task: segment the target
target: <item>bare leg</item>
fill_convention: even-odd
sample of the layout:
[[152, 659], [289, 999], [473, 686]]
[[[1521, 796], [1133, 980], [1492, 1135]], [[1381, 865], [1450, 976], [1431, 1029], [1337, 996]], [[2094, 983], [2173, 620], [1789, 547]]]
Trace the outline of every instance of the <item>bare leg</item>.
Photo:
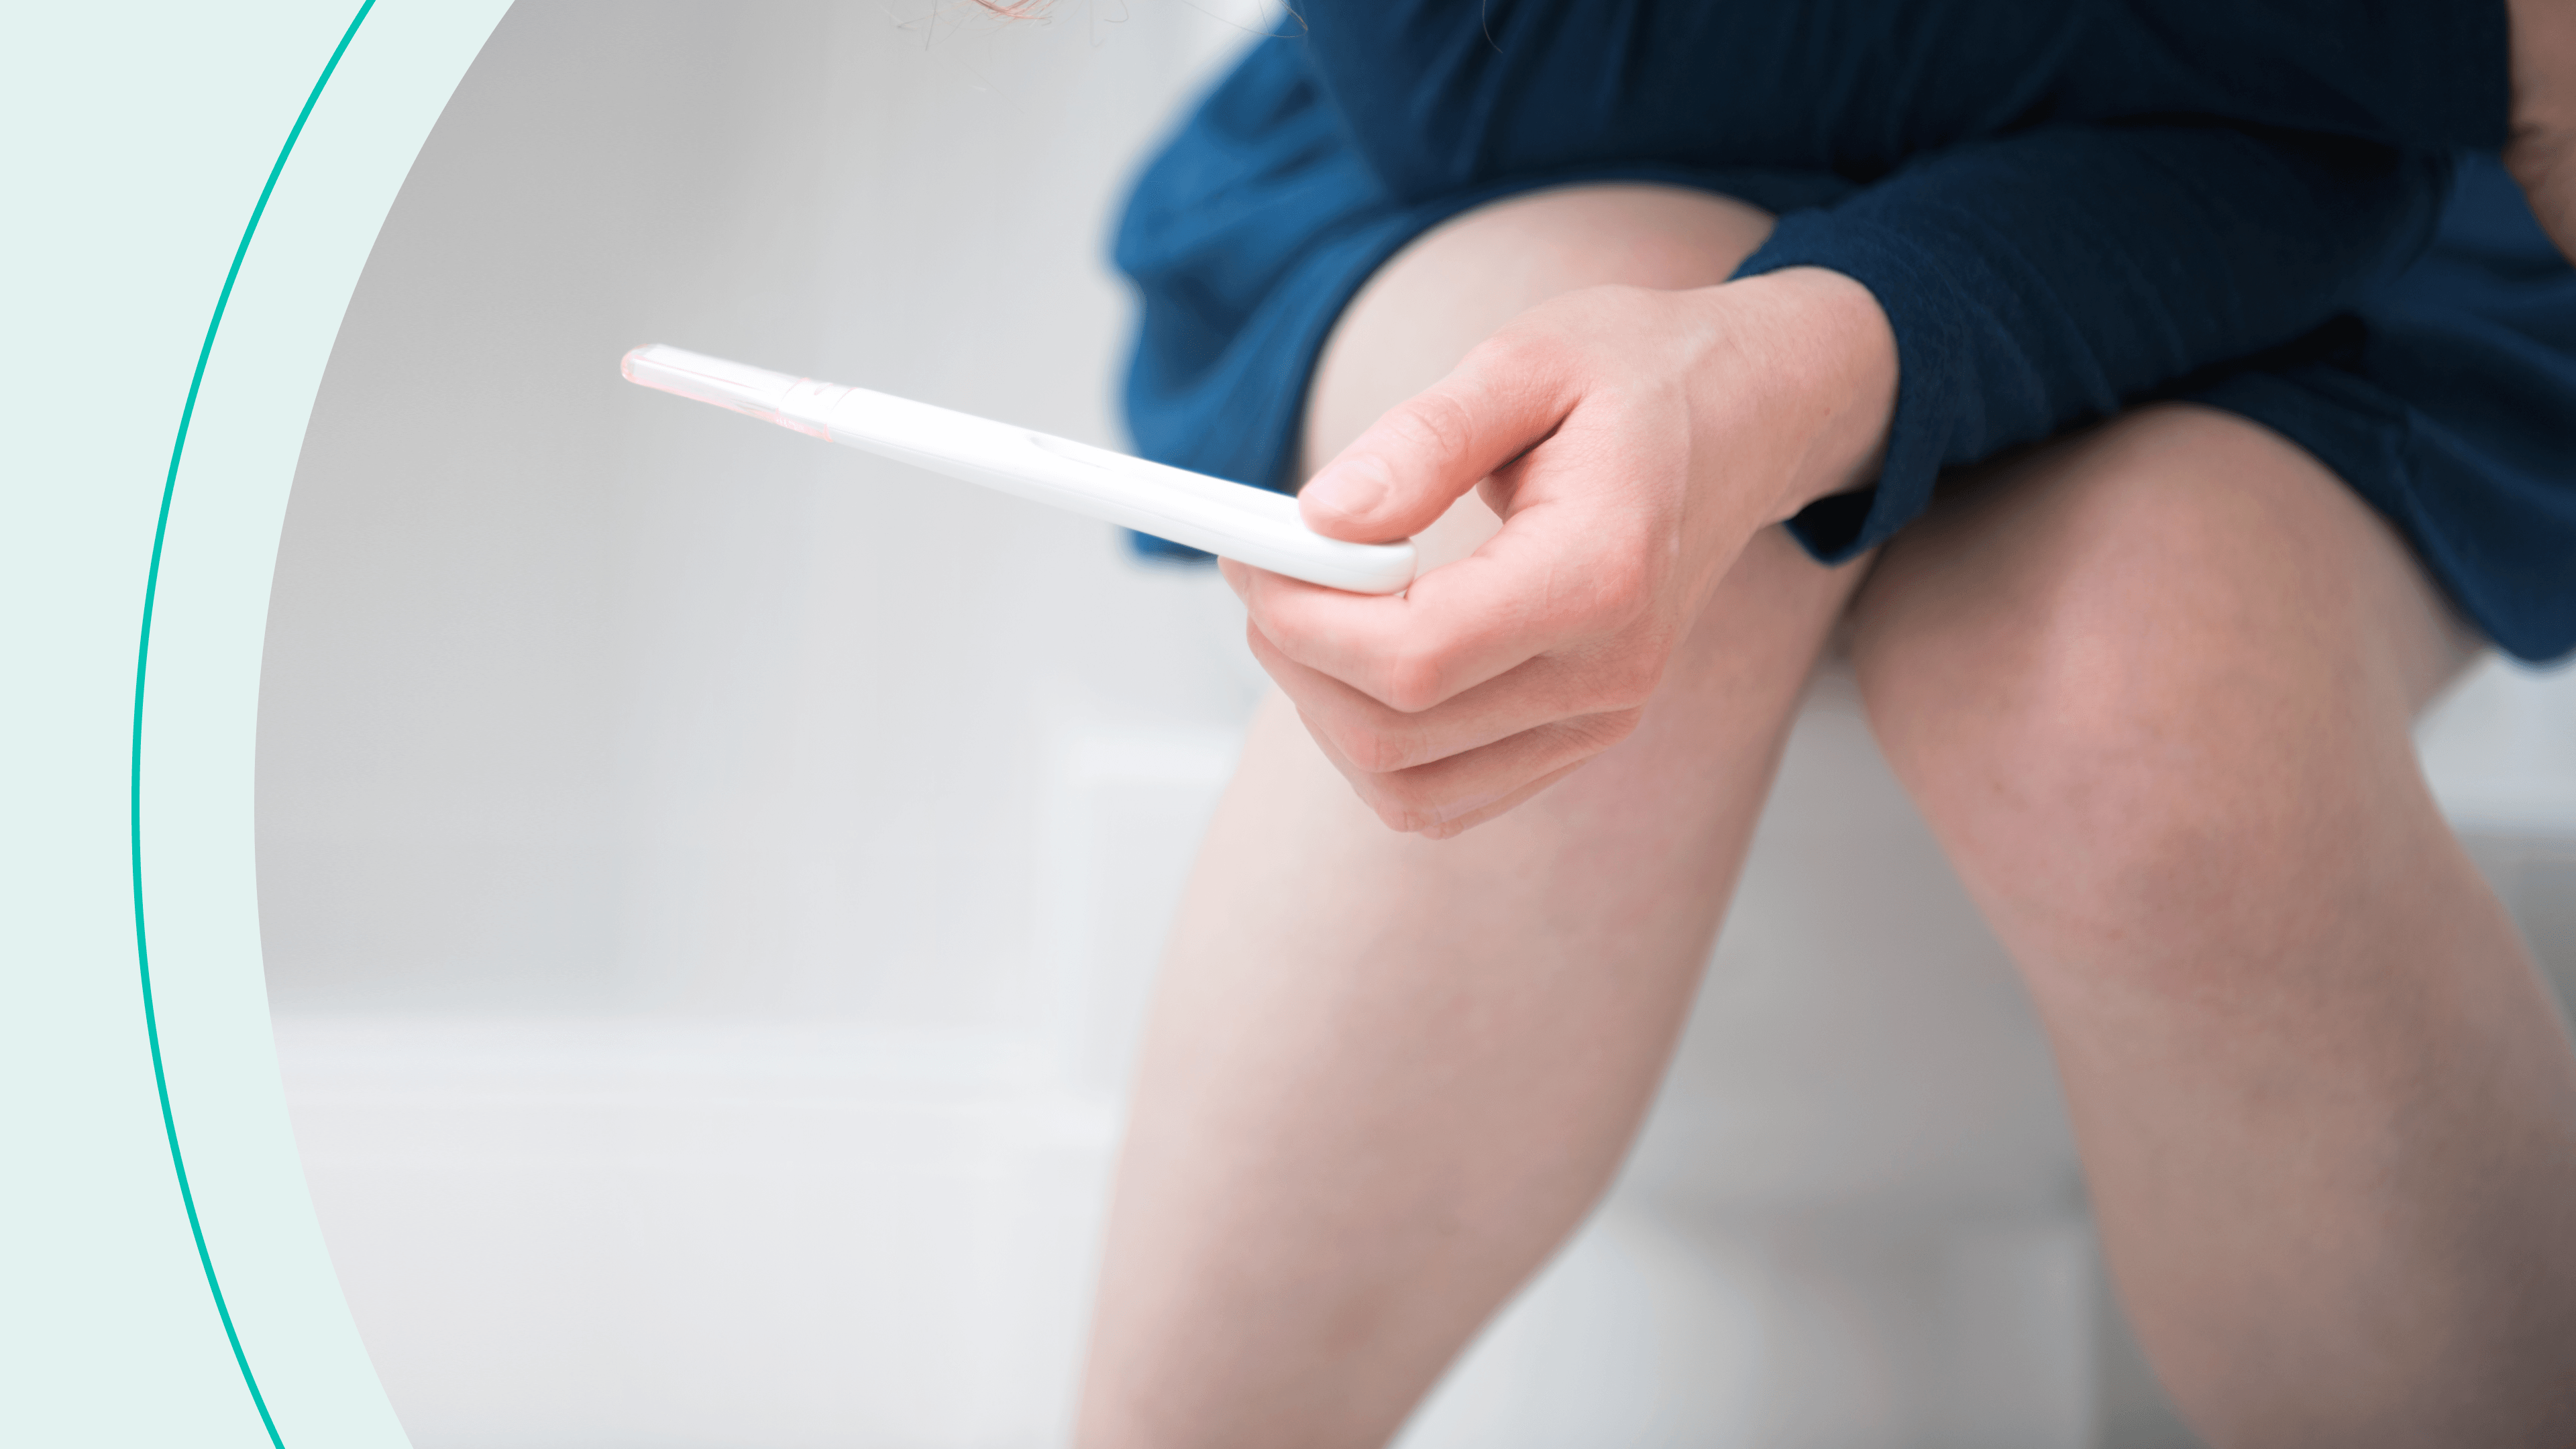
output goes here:
[[2565, 255], [2576, 261], [2576, 0], [2507, 0], [2512, 88], [2511, 138], [2503, 154], [2506, 163], [2521, 184], [2536, 216]]
[[[1757, 540], [1714, 598], [1633, 735], [1512, 815], [1446, 842], [1390, 832], [1359, 802], [1276, 695], [1264, 709], [1207, 841], [1178, 923], [1146, 1043], [1109, 1237], [1078, 1440], [1097, 1449], [1276, 1445], [1315, 1449], [1383, 1443], [1473, 1331], [1563, 1238], [1604, 1189], [1658, 1082], [1770, 779], [1801, 685], [1858, 572], [1815, 568], [1776, 529]], [[1494, 327], [1553, 292], [1610, 281], [1679, 288], [1720, 281], [1768, 228], [1761, 214], [1704, 196], [1642, 187], [1602, 187], [1517, 198], [1433, 233], [1383, 271], [1347, 314], [1317, 376], [1308, 456], [1328, 456], [1383, 409], [1429, 384]]]
[[2217, 1446], [2576, 1444], [2576, 1058], [2515, 932], [2437, 811], [2413, 758], [2409, 720], [2466, 655], [2457, 626], [2395, 535], [2309, 455], [2249, 422], [2201, 409], [2163, 406], [2043, 449], [1929, 516], [1891, 548], [1855, 607], [1855, 663], [1890, 759], [2025, 973], [2057, 1049], [2110, 1259], [2151, 1357], [2187, 1413]]

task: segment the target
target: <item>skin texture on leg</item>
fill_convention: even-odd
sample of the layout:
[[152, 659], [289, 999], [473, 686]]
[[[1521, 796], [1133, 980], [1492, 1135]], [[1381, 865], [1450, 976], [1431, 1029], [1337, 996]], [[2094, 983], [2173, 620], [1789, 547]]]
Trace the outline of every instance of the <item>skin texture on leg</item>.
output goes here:
[[2411, 718], [2466, 657], [2465, 639], [2395, 533], [2304, 451], [2233, 415], [2169, 405], [2039, 449], [1944, 502], [1889, 549], [1854, 608], [1854, 658], [1881, 743], [1974, 895], [2021, 965], [2055, 1045], [2109, 1257], [2150, 1358], [2213, 1446], [2576, 1444], [2576, 1055], [2513, 927], [2435, 808], [2411, 748]]
[[2576, 0], [2507, 0], [2511, 85], [2511, 138], [2502, 156], [2522, 186], [2537, 218], [2570, 261], [2576, 261]]
[[[1077, 1441], [1094, 1449], [1374, 1446], [1388, 1438], [1470, 1335], [1563, 1239], [1605, 1187], [1661, 1077], [1812, 662], [1858, 575], [1814, 567], [1779, 530], [1766, 530], [1718, 588], [1631, 735], [1511, 814], [1449, 841], [1390, 832], [1321, 753], [1281, 696], [1265, 704], [1209, 834], [1176, 925], [1142, 1057], [1107, 1244]], [[1678, 288], [1720, 281], [1768, 227], [1760, 213], [1690, 192], [1603, 186], [1521, 197], [1428, 235], [1382, 271], [1347, 314], [1320, 368], [1310, 410], [1309, 457], [1325, 456], [1524, 307], [1558, 291], [1605, 282]], [[1472, 494], [1444, 526], [1474, 532], [1492, 519]]]

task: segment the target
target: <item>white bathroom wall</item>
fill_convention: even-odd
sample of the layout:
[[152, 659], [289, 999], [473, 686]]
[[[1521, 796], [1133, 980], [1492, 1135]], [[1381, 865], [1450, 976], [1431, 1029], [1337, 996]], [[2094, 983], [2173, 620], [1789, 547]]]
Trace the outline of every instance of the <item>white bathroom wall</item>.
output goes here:
[[[963, 0], [521, 1], [447, 109], [378, 242], [319, 398], [282, 544], [263, 681], [259, 792], [262, 916], [282, 1060], [309, 1175], [345, 1288], [395, 1401], [421, 1446], [1030, 1446], [1061, 1435], [1123, 1077], [1165, 920], [1256, 688], [1229, 598], [1206, 573], [1136, 564], [1109, 531], [623, 384], [616, 357], [656, 339], [890, 390], [1112, 445], [1126, 301], [1101, 259], [1122, 179], [1178, 105], [1268, 14], [1248, 0], [1061, 0], [1044, 24], [1003, 24]], [[1412, 1431], [1412, 1446], [2183, 1446], [2105, 1297], [2046, 1051], [2007, 967], [1874, 754], [1841, 674], [1819, 679], [1667, 1090], [1627, 1176], [1597, 1219], [1466, 1360]], [[2426, 727], [2437, 787], [2555, 965], [2576, 970], [2576, 678], [2489, 670]], [[1872, 910], [1847, 908], [1852, 873], [1870, 875]]]
[[1113, 1122], [1107, 1049], [1066, 1027], [1090, 1002], [1067, 910], [1133, 934], [1135, 912], [1094, 909], [1136, 879], [1091, 868], [1107, 837], [1086, 801], [1150, 822], [1156, 796], [1082, 744], [1135, 723], [1186, 745], [1154, 765], [1196, 771], [1160, 850], [1182, 860], [1252, 685], [1212, 578], [1134, 565], [1114, 533], [628, 386], [615, 369], [627, 347], [656, 339], [888, 389], [1111, 445], [1127, 303], [1103, 256], [1124, 175], [1263, 10], [1228, 0], [1062, 3], [1042, 22], [1001, 23], [964, 3], [530, 3], [514, 8], [446, 111], [380, 237], [318, 399], [281, 551], [263, 679], [258, 812], [264, 945], [298, 1138], [344, 1286], [395, 1402], [420, 1445], [1039, 1444], [1063, 1418]]
[[261, 839], [271, 981], [281, 1005], [567, 1003], [840, 1013], [954, 1023], [1023, 1010], [1036, 762], [1061, 712], [1201, 712], [1204, 637], [1173, 603], [1184, 582], [1128, 568], [1111, 532], [624, 384], [616, 360], [632, 344], [663, 340], [1115, 443], [1114, 369], [1126, 337], [1125, 299], [1102, 258], [1122, 180], [1216, 55], [1243, 41], [1226, 0], [1058, 5], [1046, 23], [1002, 24], [967, 3], [544, 4], [515, 7], [457, 95], [404, 190], [359, 290], [317, 405], [283, 545], [263, 689]]

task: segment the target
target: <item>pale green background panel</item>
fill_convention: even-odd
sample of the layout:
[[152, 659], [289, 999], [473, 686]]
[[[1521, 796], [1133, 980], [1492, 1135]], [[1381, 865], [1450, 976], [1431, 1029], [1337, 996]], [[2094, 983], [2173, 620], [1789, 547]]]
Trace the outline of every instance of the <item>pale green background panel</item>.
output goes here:
[[[270, 166], [357, 5], [338, 1], [234, 7], [19, 7], [0, 68], [9, 345], [0, 363], [0, 588], [7, 705], [0, 718], [0, 1116], [0, 1440], [8, 1443], [254, 1445], [267, 1441], [224, 1339], [182, 1212], [154, 1092], [135, 960], [126, 821], [134, 655], [156, 510], [190, 373], [233, 252]], [[369, 15], [297, 144], [246, 259], [199, 400], [166, 543], [144, 735], [145, 887], [164, 1049], [178, 1127], [216, 1269], [283, 1440], [292, 1446], [402, 1443], [341, 1300], [302, 1183], [269, 1038], [253, 879], [252, 766], [260, 645], [280, 523], [315, 388], [376, 231], [441, 106], [505, 7], [503, 0], [427, 4], [390, 0]]]

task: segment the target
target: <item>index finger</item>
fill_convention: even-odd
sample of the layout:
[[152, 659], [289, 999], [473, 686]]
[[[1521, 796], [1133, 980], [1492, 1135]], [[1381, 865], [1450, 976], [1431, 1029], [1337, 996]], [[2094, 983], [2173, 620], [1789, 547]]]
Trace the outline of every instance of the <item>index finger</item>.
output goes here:
[[1300, 511], [1309, 528], [1330, 537], [1366, 543], [1401, 539], [1433, 524], [1451, 504], [1552, 432], [1566, 416], [1577, 394], [1561, 346], [1525, 329], [1507, 329], [1481, 343], [1437, 383], [1388, 410], [1313, 476], [1299, 492]]
[[1283, 654], [1404, 713], [1429, 709], [1534, 657], [1610, 631], [1632, 617], [1642, 596], [1636, 567], [1600, 555], [1629, 530], [1599, 501], [1552, 499], [1519, 508], [1476, 553], [1424, 576], [1402, 595], [1364, 597], [1237, 565], [1228, 567], [1256, 627]]

